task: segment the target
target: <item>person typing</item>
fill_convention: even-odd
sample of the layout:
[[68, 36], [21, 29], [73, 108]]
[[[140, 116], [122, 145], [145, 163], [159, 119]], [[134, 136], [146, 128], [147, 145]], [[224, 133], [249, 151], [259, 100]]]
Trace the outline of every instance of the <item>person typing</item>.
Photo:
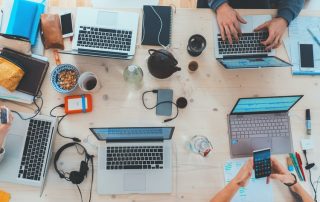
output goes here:
[[208, 0], [209, 6], [211, 8], [216, 12], [217, 17], [217, 21], [220, 31], [222, 39], [227, 41], [231, 44], [233, 43], [233, 39], [238, 40], [241, 35], [241, 31], [240, 26], [241, 23], [246, 24], [246, 20], [234, 9], [270, 9], [276, 7], [278, 8], [277, 16], [255, 28], [254, 32], [257, 31], [268, 30], [268, 38], [261, 42], [266, 48], [266, 50], [269, 50], [277, 48], [281, 45], [281, 39], [286, 30], [287, 27], [294, 18], [297, 17], [304, 5], [304, 0], [258, 0], [260, 1], [252, 0]]

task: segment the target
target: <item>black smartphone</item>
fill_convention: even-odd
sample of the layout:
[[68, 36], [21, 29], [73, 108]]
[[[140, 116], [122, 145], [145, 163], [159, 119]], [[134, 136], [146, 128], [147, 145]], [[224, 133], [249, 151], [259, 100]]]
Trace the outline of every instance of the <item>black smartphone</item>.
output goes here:
[[314, 61], [313, 48], [313, 44], [299, 44], [300, 50], [300, 67], [303, 68], [314, 68]]
[[71, 13], [68, 13], [60, 15], [61, 25], [63, 38], [64, 38], [68, 37], [73, 36], [73, 32], [72, 19], [72, 15]]
[[271, 151], [270, 147], [265, 149], [253, 151], [253, 158], [254, 164], [255, 178], [261, 178], [269, 176], [271, 173], [271, 158], [270, 160], [271, 155]]
[[6, 108], [1, 108], [0, 114], [1, 124], [5, 124], [9, 123], [9, 110]]
[[[157, 102], [158, 106], [156, 108], [156, 115], [163, 116], [171, 116], [172, 112], [172, 103], [171, 103], [173, 99], [173, 90], [169, 89], [158, 89], [157, 98]], [[158, 103], [162, 103], [160, 102], [167, 102], [165, 103], [160, 104]]]

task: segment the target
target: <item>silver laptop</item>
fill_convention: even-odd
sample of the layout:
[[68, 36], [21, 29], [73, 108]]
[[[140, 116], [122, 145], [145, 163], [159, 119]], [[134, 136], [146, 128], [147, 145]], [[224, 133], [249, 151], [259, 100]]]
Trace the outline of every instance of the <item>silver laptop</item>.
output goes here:
[[123, 59], [132, 59], [135, 53], [137, 34], [139, 17], [139, 13], [125, 12], [118, 12], [106, 10], [87, 8], [78, 8], [75, 27], [75, 32], [72, 47], [72, 51], [61, 51], [61, 53], [66, 53], [82, 55]]
[[233, 38], [233, 43], [229, 44], [228, 40], [223, 41], [220, 33], [220, 30], [215, 17], [213, 21], [214, 23], [214, 38], [215, 56], [218, 62], [223, 66], [228, 69], [258, 68], [273, 67], [287, 67], [292, 65], [276, 57], [276, 53], [274, 49], [270, 51], [266, 51], [264, 46], [260, 43], [268, 38], [268, 31], [254, 32], [254, 29], [265, 22], [271, 19], [271, 15], [251, 15], [242, 17], [247, 21], [247, 24], [241, 24], [242, 36], [239, 36], [239, 41], [237, 42]]
[[[25, 121], [15, 114], [14, 115], [14, 119], [6, 139], [5, 148], [6, 152], [3, 160], [0, 164], [0, 181], [3, 181], [40, 187], [43, 186], [46, 174], [49, 164], [51, 156], [51, 149], [54, 136], [56, 132], [56, 125], [57, 123], [56, 118], [40, 115], [30, 120]], [[24, 117], [30, 117], [34, 115], [28, 114], [20, 113]]]
[[294, 96], [263, 97], [251, 98], [241, 98], [239, 99], [228, 117], [230, 148], [232, 157], [242, 157], [251, 156], [253, 151], [265, 148], [271, 148], [271, 152], [274, 154], [286, 154], [292, 152], [292, 142], [290, 122], [288, 111], [304, 96], [300, 95]]
[[111, 194], [150, 193], [172, 193], [172, 148], [171, 139], [174, 131], [173, 127], [129, 127], [125, 128], [89, 128], [99, 141], [98, 160], [98, 178], [97, 192], [100, 194]]

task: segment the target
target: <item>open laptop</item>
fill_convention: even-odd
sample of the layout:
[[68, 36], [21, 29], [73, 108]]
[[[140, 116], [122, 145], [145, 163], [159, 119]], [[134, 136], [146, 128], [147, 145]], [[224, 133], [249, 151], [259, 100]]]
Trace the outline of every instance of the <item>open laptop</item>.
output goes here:
[[281, 59], [276, 57], [276, 53], [274, 49], [270, 51], [266, 51], [264, 46], [260, 43], [268, 38], [268, 31], [258, 32], [254, 32], [254, 29], [265, 22], [271, 19], [271, 15], [251, 15], [242, 17], [247, 21], [247, 24], [241, 24], [242, 36], [239, 36], [239, 42], [236, 42], [233, 38], [233, 44], [229, 44], [228, 40], [223, 41], [221, 36], [219, 27], [215, 15], [213, 20], [214, 24], [214, 38], [215, 56], [218, 62], [226, 68], [229, 69], [258, 68], [273, 67], [287, 67], [292, 65], [286, 62]]
[[[14, 119], [6, 139], [5, 148], [5, 154], [4, 158], [0, 164], [0, 181], [4, 181], [9, 182], [34, 186], [43, 187], [52, 152], [51, 149], [54, 136], [56, 132], [56, 125], [57, 123], [56, 118], [40, 115], [39, 115], [32, 119], [24, 121], [17, 115], [13, 113]], [[19, 113], [24, 117], [29, 117], [34, 116], [31, 114]]]
[[172, 193], [172, 148], [171, 139], [174, 131], [174, 127], [128, 127], [124, 128], [89, 128], [100, 142], [98, 153], [98, 178], [97, 192], [100, 194], [119, 194], [142, 193]]
[[132, 59], [135, 53], [137, 34], [139, 17], [139, 13], [125, 12], [118, 12], [100, 9], [84, 8], [77, 8], [77, 14], [74, 37], [72, 45], [72, 51], [61, 51], [61, 53], [102, 57], [107, 57], [121, 59]]
[[286, 154], [292, 152], [292, 140], [290, 123], [290, 119], [288, 113], [291, 108], [304, 96], [301, 95], [297, 95], [293, 96], [264, 97], [250, 98], [241, 98], [239, 99], [228, 117], [229, 134], [231, 157], [240, 157], [251, 156], [253, 151], [265, 148], [271, 148], [271, 152], [274, 154]]

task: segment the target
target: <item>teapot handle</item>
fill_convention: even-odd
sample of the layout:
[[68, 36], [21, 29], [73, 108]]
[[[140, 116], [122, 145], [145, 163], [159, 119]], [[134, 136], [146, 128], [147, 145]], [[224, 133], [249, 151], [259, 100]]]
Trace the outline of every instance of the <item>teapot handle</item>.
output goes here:
[[178, 63], [176, 59], [170, 55], [165, 53], [158, 50], [153, 49], [149, 49], [148, 51], [149, 55], [150, 55], [154, 54], [151, 52], [156, 52], [166, 56], [168, 57], [173, 61], [174, 65], [177, 65]]

